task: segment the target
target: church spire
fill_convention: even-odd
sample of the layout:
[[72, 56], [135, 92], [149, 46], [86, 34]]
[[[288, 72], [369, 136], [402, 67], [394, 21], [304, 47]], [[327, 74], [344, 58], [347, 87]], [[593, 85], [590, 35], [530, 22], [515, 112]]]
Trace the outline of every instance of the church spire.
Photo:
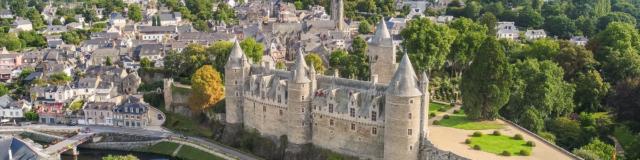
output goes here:
[[407, 54], [405, 53], [396, 71], [392, 80], [389, 85], [389, 88], [386, 90], [391, 94], [396, 96], [407, 97], [418, 96], [422, 95], [421, 91], [418, 88], [417, 77]]
[[292, 71], [293, 77], [293, 82], [298, 83], [306, 83], [310, 82], [310, 80], [307, 75], [307, 71], [308, 67], [304, 59], [304, 57], [302, 47], [300, 47], [298, 52], [297, 55], [295, 63]]
[[383, 17], [378, 24], [374, 35], [371, 40], [371, 43], [374, 44], [379, 45], [387, 43], [388, 42], [386, 41], [391, 42], [391, 37], [389, 32], [385, 21]]

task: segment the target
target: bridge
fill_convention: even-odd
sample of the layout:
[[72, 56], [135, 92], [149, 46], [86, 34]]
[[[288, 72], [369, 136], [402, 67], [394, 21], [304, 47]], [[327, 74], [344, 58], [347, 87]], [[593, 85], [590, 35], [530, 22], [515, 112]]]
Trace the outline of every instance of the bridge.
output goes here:
[[95, 134], [96, 133], [85, 133], [81, 132], [74, 136], [63, 140], [63, 141], [57, 143], [48, 147], [43, 150], [44, 153], [53, 157], [54, 157], [63, 153], [64, 152], [71, 150], [73, 155], [78, 155], [77, 146], [91, 139], [92, 139]]

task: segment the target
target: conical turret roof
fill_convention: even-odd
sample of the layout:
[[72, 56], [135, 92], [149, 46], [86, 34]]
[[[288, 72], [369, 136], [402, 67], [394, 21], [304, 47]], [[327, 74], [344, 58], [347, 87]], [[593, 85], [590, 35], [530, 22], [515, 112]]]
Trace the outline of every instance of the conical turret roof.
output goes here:
[[293, 82], [298, 83], [306, 83], [310, 82], [309, 78], [307, 76], [307, 71], [308, 67], [304, 59], [303, 50], [302, 52], [302, 47], [300, 47], [296, 58], [295, 64], [292, 71], [293, 75]]
[[396, 71], [392, 80], [389, 85], [389, 89], [388, 87], [386, 91], [395, 96], [406, 97], [421, 96], [422, 94], [418, 87], [417, 81], [418, 81], [417, 77], [407, 54], [405, 53]]
[[374, 44], [379, 44], [377, 45], [389, 43], [391, 42], [391, 37], [386, 25], [386, 23], [384, 20], [384, 18], [382, 18], [378, 24], [374, 35], [371, 40], [371, 43]]
[[227, 62], [226, 67], [229, 67], [233, 69], [238, 69], [240, 68], [247, 63], [247, 61], [243, 51], [240, 45], [239, 41], [236, 40], [230, 54]]

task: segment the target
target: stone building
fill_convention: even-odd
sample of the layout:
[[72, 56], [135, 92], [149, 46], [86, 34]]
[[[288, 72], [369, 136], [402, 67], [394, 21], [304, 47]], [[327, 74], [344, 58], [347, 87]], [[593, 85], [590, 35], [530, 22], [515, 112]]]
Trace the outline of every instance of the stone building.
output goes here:
[[396, 52], [395, 47], [393, 44], [392, 39], [385, 22], [383, 18], [377, 26], [375, 34], [371, 39], [368, 44], [368, 53], [370, 65], [370, 69], [372, 76], [371, 78], [374, 79], [377, 77], [379, 83], [385, 83], [385, 84], [390, 82], [395, 71], [397, 66], [396, 59]]
[[395, 60], [393, 49], [389, 49], [390, 38], [383, 23], [372, 43], [381, 49], [369, 55], [378, 55], [378, 60], [371, 66], [378, 66], [386, 58], [394, 58], [385, 63], [394, 64], [392, 71], [378, 72], [382, 77], [392, 74], [385, 83], [380, 83], [374, 74], [372, 81], [363, 81], [341, 78], [336, 75], [330, 76], [316, 74], [313, 65], [309, 66], [305, 63], [303, 51], [299, 49], [294, 65], [290, 71], [277, 70], [272, 63], [251, 64], [236, 41], [225, 67], [226, 123], [233, 125], [242, 125], [246, 129], [257, 130], [264, 136], [276, 137], [286, 135], [289, 142], [293, 144], [309, 144], [365, 159], [410, 160], [419, 159], [423, 144], [427, 143], [427, 114], [429, 101], [428, 78], [424, 73], [418, 78], [407, 55], [403, 56], [401, 62], [395, 67]]

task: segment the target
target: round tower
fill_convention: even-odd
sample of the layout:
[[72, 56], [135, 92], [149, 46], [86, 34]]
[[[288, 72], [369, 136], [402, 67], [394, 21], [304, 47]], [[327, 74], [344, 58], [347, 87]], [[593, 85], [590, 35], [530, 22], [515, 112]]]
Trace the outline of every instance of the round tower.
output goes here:
[[310, 118], [311, 104], [312, 81], [309, 77], [310, 69], [306, 64], [301, 48], [298, 52], [295, 64], [291, 71], [292, 75], [288, 83], [288, 95], [287, 99], [288, 105], [287, 113], [288, 121], [288, 137], [289, 141], [295, 144], [303, 144], [311, 142], [311, 122]]
[[247, 60], [246, 56], [242, 50], [238, 41], [236, 41], [225, 66], [225, 75], [224, 79], [225, 83], [225, 100], [226, 118], [226, 122], [230, 124], [238, 124], [243, 122], [242, 96], [244, 80], [248, 73], [250, 65]]
[[383, 158], [386, 160], [417, 160], [418, 158], [421, 129], [420, 125], [421, 121], [422, 93], [419, 87], [418, 81], [408, 56], [405, 53], [386, 91], [385, 107], [384, 150]]

